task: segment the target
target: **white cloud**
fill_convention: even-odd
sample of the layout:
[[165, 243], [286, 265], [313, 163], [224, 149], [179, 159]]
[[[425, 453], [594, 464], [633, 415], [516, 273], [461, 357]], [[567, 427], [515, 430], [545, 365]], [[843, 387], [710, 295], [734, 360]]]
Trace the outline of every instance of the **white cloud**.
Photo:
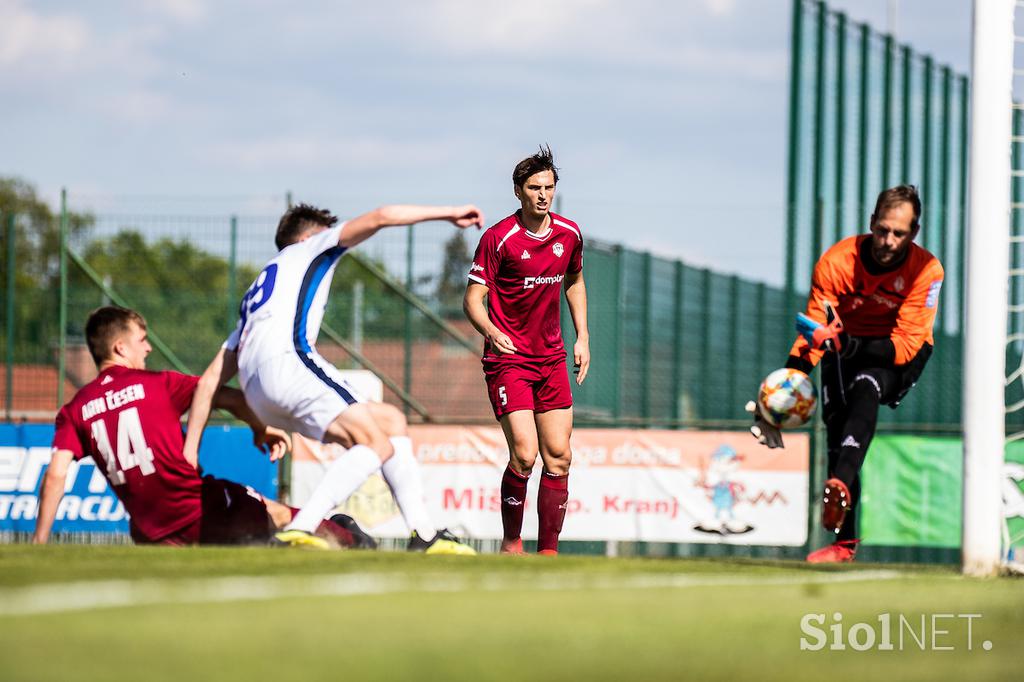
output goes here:
[[369, 136], [346, 138], [318, 137], [306, 134], [286, 134], [252, 140], [240, 140], [217, 144], [201, 152], [202, 159], [217, 165], [251, 171], [271, 169], [327, 169], [343, 165], [375, 169], [390, 167], [400, 168], [431, 163], [441, 164], [451, 161], [452, 150], [460, 147], [449, 140], [436, 139], [403, 141]]
[[146, 0], [145, 6], [156, 13], [174, 20], [185, 25], [194, 25], [205, 19], [207, 15], [207, 7], [204, 0]]
[[446, 53], [462, 58], [496, 56], [505, 62], [531, 66], [537, 80], [547, 74], [543, 64], [569, 59], [576, 63], [623, 68], [655, 68], [696, 73], [709, 77], [729, 77], [774, 82], [786, 75], [788, 56], [785, 45], [762, 47], [722, 41], [731, 37], [738, 17], [736, 0], [691, 0], [668, 6], [658, 2], [621, 3], [608, 0], [521, 0], [517, 3], [458, 0], [437, 0], [421, 5], [423, 11], [398, 18], [404, 42], [431, 54]]
[[546, 46], [552, 41], [570, 40], [576, 26], [587, 21], [597, 13], [604, 13], [609, 10], [610, 0], [520, 0], [516, 2], [459, 0], [439, 0], [430, 12], [432, 27], [437, 34], [446, 40], [449, 47], [455, 51], [497, 50], [503, 52], [520, 52], [532, 48]]
[[129, 123], [144, 124], [151, 123], [163, 118], [172, 110], [173, 103], [168, 95], [151, 89], [137, 88], [114, 93], [101, 99], [98, 104], [100, 109], [116, 120]]
[[727, 16], [732, 14], [736, 7], [736, 0], [704, 0], [704, 4], [711, 13], [716, 16]]
[[87, 24], [79, 18], [66, 15], [43, 15], [32, 11], [17, 0], [0, 0], [0, 67], [13, 68], [29, 65], [33, 67], [43, 66], [69, 68], [86, 48], [89, 42], [90, 34]]

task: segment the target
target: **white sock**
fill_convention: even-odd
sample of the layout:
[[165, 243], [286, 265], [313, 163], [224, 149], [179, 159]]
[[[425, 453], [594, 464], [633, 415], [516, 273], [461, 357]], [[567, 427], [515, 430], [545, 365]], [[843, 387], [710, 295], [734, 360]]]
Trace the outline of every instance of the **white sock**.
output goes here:
[[347, 499], [374, 473], [381, 468], [380, 456], [372, 449], [363, 445], [356, 445], [349, 449], [329, 466], [321, 482], [314, 491], [308, 502], [302, 507], [291, 523], [286, 526], [285, 530], [302, 530], [312, 534], [328, 514]]
[[382, 465], [382, 474], [387, 483], [408, 527], [420, 537], [429, 540], [436, 536], [436, 528], [431, 521], [426, 509], [420, 472], [418, 462], [415, 458], [410, 437], [394, 437], [389, 439], [394, 448], [394, 454]]

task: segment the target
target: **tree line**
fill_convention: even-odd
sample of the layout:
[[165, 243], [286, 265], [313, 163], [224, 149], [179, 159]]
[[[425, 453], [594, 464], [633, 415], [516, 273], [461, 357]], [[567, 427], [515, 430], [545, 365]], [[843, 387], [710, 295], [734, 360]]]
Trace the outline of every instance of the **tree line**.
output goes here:
[[[184, 238], [148, 238], [143, 230], [127, 224], [111, 236], [95, 237], [96, 217], [89, 213], [71, 211], [68, 216], [68, 234], [78, 253], [114, 292], [145, 316], [150, 327], [193, 372], [201, 371], [232, 328], [239, 299], [258, 273], [258, 265], [238, 263], [232, 279], [228, 260]], [[56, 361], [59, 332], [59, 243], [60, 215], [41, 198], [33, 184], [19, 178], [0, 177], [0, 217], [4, 244], [0, 269], [0, 281], [5, 297], [0, 313], [6, 318], [0, 328], [3, 345], [12, 344], [16, 363], [52, 364]], [[405, 303], [363, 268], [343, 260], [333, 283], [324, 322], [348, 337], [354, 314], [361, 316], [364, 339], [399, 338], [405, 334]], [[463, 232], [457, 230], [445, 245], [438, 273], [417, 281], [417, 289], [439, 313], [450, 318], [461, 316], [461, 299], [471, 258]], [[67, 333], [70, 343], [83, 343], [84, 321], [90, 310], [110, 302], [99, 285], [69, 260]], [[8, 253], [13, 247], [15, 256], [14, 309], [14, 335], [7, 339]], [[413, 313], [413, 334], [432, 337], [437, 331]], [[15, 240], [8, 244], [7, 219], [15, 215]], [[151, 358], [153, 368], [170, 366], [156, 351]], [[359, 311], [353, 292], [359, 281], [362, 293]], [[387, 272], [387, 263], [375, 263]]]

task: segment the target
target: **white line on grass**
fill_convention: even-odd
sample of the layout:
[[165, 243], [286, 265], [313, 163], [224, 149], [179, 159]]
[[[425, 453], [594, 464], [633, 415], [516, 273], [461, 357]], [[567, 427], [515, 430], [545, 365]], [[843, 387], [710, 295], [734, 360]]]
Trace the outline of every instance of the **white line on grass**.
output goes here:
[[664, 588], [775, 586], [862, 582], [900, 579], [908, 576], [895, 571], [876, 570], [844, 573], [794, 576], [762, 576], [738, 575], [700, 576], [676, 574], [631, 574], [622, 576], [563, 573], [516, 575], [458, 575], [431, 573], [403, 574], [359, 573], [298, 576], [231, 576], [190, 579], [156, 579], [70, 582], [0, 590], [0, 616], [47, 614], [106, 608], [133, 607], [160, 604], [254, 601], [321, 596], [360, 596], [410, 592], [513, 591], [521, 589], [538, 590], [618, 590]]

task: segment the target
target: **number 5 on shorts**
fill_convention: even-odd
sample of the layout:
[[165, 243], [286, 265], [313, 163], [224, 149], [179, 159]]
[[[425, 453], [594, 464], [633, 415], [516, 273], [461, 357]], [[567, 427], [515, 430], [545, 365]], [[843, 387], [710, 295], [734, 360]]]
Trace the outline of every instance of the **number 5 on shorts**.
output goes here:
[[507, 405], [507, 399], [506, 390], [505, 386], [499, 386], [498, 390], [498, 394], [502, 405], [503, 406]]

